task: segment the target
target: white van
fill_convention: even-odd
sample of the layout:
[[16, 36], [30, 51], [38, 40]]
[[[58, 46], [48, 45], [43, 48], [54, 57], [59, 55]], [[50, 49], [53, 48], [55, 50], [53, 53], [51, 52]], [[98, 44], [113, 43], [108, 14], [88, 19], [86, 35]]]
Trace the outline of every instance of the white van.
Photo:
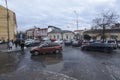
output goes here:
[[108, 40], [105, 42], [112, 45], [114, 49], [117, 49], [117, 41], [115, 40]]

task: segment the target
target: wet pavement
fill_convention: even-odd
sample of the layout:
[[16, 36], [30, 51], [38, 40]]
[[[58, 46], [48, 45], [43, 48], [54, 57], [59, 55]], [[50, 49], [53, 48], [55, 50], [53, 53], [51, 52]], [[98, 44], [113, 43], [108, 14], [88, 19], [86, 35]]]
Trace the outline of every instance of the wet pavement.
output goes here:
[[0, 51], [0, 80], [120, 80], [120, 51], [119, 49], [110, 53], [98, 52], [94, 52], [90, 51], [90, 52], [85, 51], [81, 51], [80, 48], [72, 47], [64, 47], [63, 50], [62, 54], [50, 54], [35, 56], [31, 56], [29, 52], [29, 49], [26, 49], [25, 52], [20, 52], [2, 53]]

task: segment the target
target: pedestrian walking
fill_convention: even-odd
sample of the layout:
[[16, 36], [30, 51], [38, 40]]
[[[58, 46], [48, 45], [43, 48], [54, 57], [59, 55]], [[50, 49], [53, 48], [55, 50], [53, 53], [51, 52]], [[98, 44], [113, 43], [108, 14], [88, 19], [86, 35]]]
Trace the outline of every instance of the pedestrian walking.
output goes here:
[[23, 50], [24, 52], [24, 47], [25, 45], [24, 40], [21, 40], [20, 44], [22, 52]]
[[16, 49], [19, 44], [18, 40], [16, 39], [14, 42]]
[[13, 44], [12, 41], [9, 41], [8, 46], [9, 46], [9, 50], [13, 50], [12, 49]]

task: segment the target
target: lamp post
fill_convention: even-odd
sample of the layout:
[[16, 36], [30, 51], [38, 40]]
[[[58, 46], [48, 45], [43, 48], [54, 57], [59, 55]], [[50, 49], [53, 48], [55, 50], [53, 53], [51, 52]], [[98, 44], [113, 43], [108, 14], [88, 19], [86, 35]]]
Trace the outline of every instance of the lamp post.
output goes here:
[[7, 12], [7, 29], [8, 39], [8, 43], [10, 41], [9, 28], [9, 14], [8, 9], [7, 0], [5, 0]]
[[[78, 29], [78, 12], [77, 14], [76, 9], [74, 12], [76, 16], [76, 21], [77, 31]], [[76, 35], [76, 39], [78, 40], [80, 36], [77, 34]]]
[[78, 29], [78, 14], [75, 10], [74, 12], [76, 16], [76, 21], [77, 31]]

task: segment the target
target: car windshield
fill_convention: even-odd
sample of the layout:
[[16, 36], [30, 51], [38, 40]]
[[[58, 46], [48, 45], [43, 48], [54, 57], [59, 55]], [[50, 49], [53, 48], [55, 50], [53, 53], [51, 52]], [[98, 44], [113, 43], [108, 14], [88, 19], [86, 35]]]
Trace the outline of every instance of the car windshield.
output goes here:
[[45, 44], [42, 44], [38, 47], [41, 47]]
[[38, 47], [43, 47], [48, 46], [48, 44], [42, 44]]
[[74, 40], [73, 43], [78, 43], [78, 41]]

